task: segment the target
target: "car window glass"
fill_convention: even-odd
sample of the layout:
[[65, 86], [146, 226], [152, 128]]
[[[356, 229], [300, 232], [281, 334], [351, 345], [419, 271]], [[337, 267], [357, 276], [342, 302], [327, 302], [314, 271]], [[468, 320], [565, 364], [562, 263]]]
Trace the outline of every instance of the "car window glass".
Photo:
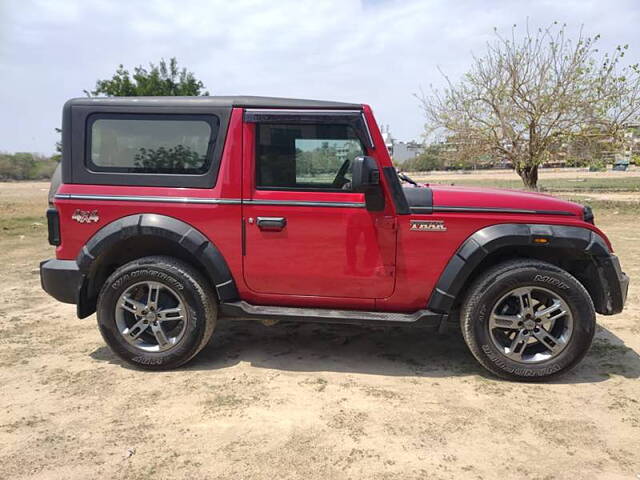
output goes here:
[[174, 117], [132, 118], [112, 116], [111, 118], [96, 118], [91, 125], [89, 166], [93, 171], [168, 174], [197, 174], [206, 171], [208, 164], [209, 152], [217, 134], [217, 122], [212, 122], [212, 117], [200, 120], [192, 118], [184, 119]]
[[350, 163], [354, 158], [366, 154], [352, 127], [345, 125], [329, 125], [325, 124], [309, 125], [257, 124], [256, 164], [257, 188], [265, 189], [327, 190], [350, 191]]

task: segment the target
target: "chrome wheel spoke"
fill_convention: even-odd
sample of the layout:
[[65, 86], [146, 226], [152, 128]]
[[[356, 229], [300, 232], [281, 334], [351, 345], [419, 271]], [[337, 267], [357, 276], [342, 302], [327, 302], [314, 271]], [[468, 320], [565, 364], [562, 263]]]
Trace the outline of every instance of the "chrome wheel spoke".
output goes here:
[[150, 282], [147, 284], [148, 288], [148, 292], [147, 307], [150, 308], [157, 308], [158, 298], [160, 292], [161, 286], [160, 284]]
[[557, 355], [566, 347], [571, 338], [574, 328], [574, 320], [569, 305], [560, 295], [549, 289], [537, 286], [515, 288], [505, 294], [495, 303], [488, 320], [489, 334], [494, 346], [508, 359], [524, 364], [544, 362]]
[[549, 332], [542, 328], [541, 328], [533, 332], [534, 337], [547, 348], [547, 349], [553, 353], [555, 353], [560, 350], [564, 346], [565, 342], [562, 338], [558, 338], [553, 336]]
[[123, 309], [137, 316], [142, 315], [142, 311], [146, 308], [144, 304], [131, 298], [131, 297], [125, 295], [122, 297], [121, 306]]
[[521, 292], [518, 297], [519, 299], [521, 310], [520, 315], [533, 314], [533, 302], [530, 289], [528, 289], [524, 292]]
[[122, 332], [129, 340], [135, 340], [149, 327], [148, 322], [144, 319], [142, 319], [137, 322], [130, 328]]
[[568, 311], [562, 310], [560, 312], [555, 315], [548, 318], [547, 320], [553, 322], [558, 319], [566, 315]]
[[554, 300], [551, 306], [545, 308], [536, 312], [535, 313], [535, 318], [539, 319], [543, 319], [543, 318], [548, 316], [553, 313], [560, 308], [561, 308], [561, 304], [558, 300]]
[[515, 360], [522, 360], [522, 356], [526, 348], [528, 341], [530, 337], [521, 330], [516, 335], [511, 343], [507, 353], [506, 352], [507, 356]]
[[121, 295], [116, 304], [115, 321], [120, 333], [128, 343], [145, 352], [162, 352], [172, 348], [181, 341], [185, 334], [189, 321], [189, 312], [186, 308], [181, 295], [165, 284], [155, 281], [142, 281], [127, 288]]
[[509, 315], [493, 314], [490, 319], [490, 328], [519, 329], [519, 322], [521, 322], [521, 317], [518, 315]]
[[151, 325], [152, 331], [156, 339], [161, 350], [167, 348], [171, 343], [167, 337], [160, 323], [155, 323]]
[[182, 312], [182, 307], [175, 307], [177, 308], [164, 309], [157, 311], [157, 318], [158, 322], [167, 321], [172, 321], [181, 320], [184, 318]]

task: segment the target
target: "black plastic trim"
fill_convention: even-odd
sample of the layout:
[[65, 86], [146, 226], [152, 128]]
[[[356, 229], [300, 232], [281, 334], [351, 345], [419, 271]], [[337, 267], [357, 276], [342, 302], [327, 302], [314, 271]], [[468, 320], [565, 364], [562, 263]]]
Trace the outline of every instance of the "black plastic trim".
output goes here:
[[428, 187], [415, 187], [403, 187], [403, 192], [408, 204], [409, 204], [411, 213], [418, 214], [429, 214], [433, 212], [433, 191]]
[[[184, 98], [180, 101], [156, 100], [151, 99], [122, 101], [110, 101], [103, 99], [88, 101], [81, 99], [73, 99], [65, 103], [63, 110], [62, 135], [62, 182], [70, 184], [118, 185], [208, 188], [215, 186], [226, 138], [231, 111], [231, 107], [223, 107], [203, 102], [194, 102]], [[166, 117], [203, 115], [219, 117], [219, 127], [215, 145], [212, 151], [208, 171], [201, 174], [159, 174], [137, 173], [99, 172], [89, 170], [85, 164], [87, 140], [87, 129], [89, 117], [96, 114], [119, 115], [126, 116], [148, 114]]]
[[[611, 299], [610, 306], [596, 305], [599, 313], [609, 314], [618, 313], [624, 304], [624, 278], [619, 275], [615, 268], [616, 261], [611, 260], [616, 257], [611, 254], [604, 239], [594, 232], [586, 228], [566, 226], [533, 224], [498, 224], [480, 229], [468, 238], [458, 249], [448, 263], [440, 277], [428, 302], [428, 309], [436, 312], [450, 313], [456, 298], [460, 293], [466, 281], [474, 270], [487, 255], [503, 247], [512, 247], [525, 246], [533, 248], [555, 248], [575, 249], [592, 257], [605, 276], [605, 281], [600, 281], [600, 288]], [[549, 238], [549, 243], [540, 245], [532, 241], [537, 237]]]
[[610, 315], [616, 314], [622, 311], [627, 298], [629, 283], [629, 278], [622, 270], [617, 256], [613, 254], [607, 257], [602, 257], [597, 260], [597, 270], [599, 278], [599, 282], [602, 288], [602, 301], [596, 304], [596, 308], [599, 314]]
[[363, 106], [359, 104], [330, 101], [275, 97], [247, 96], [237, 95], [235, 96], [165, 96], [107, 97], [83, 97], [73, 98], [68, 102], [74, 105], [93, 106], [123, 106], [127, 107], [136, 106], [150, 107], [148, 106], [177, 108], [192, 107], [218, 107], [271, 108], [296, 109], [335, 109], [362, 110]]
[[400, 313], [309, 308], [286, 307], [253, 305], [245, 301], [224, 302], [219, 305], [220, 318], [242, 320], [277, 320], [303, 322], [322, 323], [354, 324], [359, 325], [365, 324], [386, 325], [414, 325], [439, 327], [444, 315], [426, 310], [421, 310], [411, 313]]
[[88, 277], [90, 273], [93, 262], [118, 242], [135, 236], [157, 236], [174, 242], [182, 247], [200, 261], [215, 286], [220, 301], [231, 301], [239, 298], [237, 287], [225, 260], [219, 250], [208, 240], [206, 236], [186, 223], [171, 217], [155, 214], [138, 214], [121, 218], [105, 226], [92, 236], [80, 252], [76, 260], [80, 271]]
[[396, 213], [399, 215], [407, 215], [411, 213], [409, 205], [406, 198], [401, 184], [394, 167], [383, 167], [383, 173], [390, 188], [390, 193], [396, 209]]
[[587, 205], [583, 205], [583, 220], [588, 223], [595, 225], [595, 220], [593, 211], [591, 207]]
[[50, 259], [40, 263], [40, 271], [41, 285], [44, 291], [60, 302], [73, 304], [77, 303], [80, 288], [83, 282], [83, 276], [74, 260], [66, 260]]
[[249, 123], [286, 124], [305, 124], [309, 125], [318, 124], [339, 124], [351, 126], [362, 143], [369, 149], [374, 149], [375, 145], [371, 136], [362, 111], [358, 110], [349, 111], [331, 110], [318, 110], [314, 111], [304, 110], [245, 110], [244, 115], [244, 122]]

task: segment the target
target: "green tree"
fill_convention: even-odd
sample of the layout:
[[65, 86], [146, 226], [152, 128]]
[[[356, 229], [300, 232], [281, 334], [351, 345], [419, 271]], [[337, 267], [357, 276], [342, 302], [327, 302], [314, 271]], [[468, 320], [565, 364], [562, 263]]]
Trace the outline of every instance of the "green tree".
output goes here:
[[20, 152], [14, 154], [4, 153], [0, 152], [0, 180], [37, 180], [50, 178], [58, 164], [56, 159], [30, 153]]
[[597, 131], [601, 132], [601, 140], [620, 144], [626, 127], [640, 113], [640, 69], [638, 64], [623, 66], [622, 61], [628, 46], [618, 46], [613, 53], [601, 55], [596, 47], [599, 37], [584, 37], [581, 31], [574, 42], [566, 35], [566, 26], [559, 26], [556, 22], [548, 28], [531, 33], [527, 27], [523, 35], [517, 35], [516, 25], [508, 38], [496, 33], [496, 39], [488, 44], [484, 56], [474, 58], [470, 70], [456, 84], [445, 75], [447, 88], [418, 96], [427, 118], [427, 134], [442, 133], [470, 140], [459, 144], [461, 150], [466, 144], [484, 154], [511, 161], [527, 188], [537, 189], [538, 168], [551, 154], [554, 145]]
[[428, 146], [419, 154], [415, 157], [407, 160], [402, 164], [402, 169], [406, 171], [425, 171], [438, 170], [443, 168], [445, 163], [445, 158], [443, 154], [443, 149], [441, 145], [433, 144]]
[[[157, 66], [151, 62], [148, 69], [142, 66], [135, 67], [132, 75], [121, 63], [115, 73], [110, 79], [97, 80], [95, 89], [91, 91], [83, 90], [87, 96], [98, 96], [102, 95], [111, 97], [118, 96], [206, 96], [210, 94], [205, 89], [203, 82], [197, 79], [194, 74], [185, 68], [179, 69], [177, 60], [174, 56], [167, 62], [162, 58]], [[55, 148], [58, 153], [62, 153], [62, 143], [58, 141]], [[55, 128], [56, 132], [61, 133], [61, 128]]]
[[97, 80], [95, 90], [84, 92], [89, 96], [96, 96], [100, 95], [111, 96], [203, 96], [210, 95], [205, 89], [203, 82], [197, 79], [194, 74], [185, 68], [179, 69], [176, 58], [171, 58], [168, 63], [162, 58], [157, 66], [151, 62], [148, 69], [142, 66], [135, 67], [132, 75], [121, 63], [111, 79]]

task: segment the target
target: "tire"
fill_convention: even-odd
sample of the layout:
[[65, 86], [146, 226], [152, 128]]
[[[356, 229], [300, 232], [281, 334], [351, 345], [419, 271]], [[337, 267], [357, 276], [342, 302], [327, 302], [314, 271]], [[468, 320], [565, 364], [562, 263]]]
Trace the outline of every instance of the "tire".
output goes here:
[[590, 347], [595, 331], [595, 313], [593, 303], [587, 291], [579, 281], [563, 269], [543, 261], [522, 259], [504, 262], [490, 269], [474, 282], [462, 307], [460, 320], [463, 336], [472, 353], [482, 366], [494, 374], [503, 378], [520, 381], [542, 381], [558, 376], [570, 370], [584, 357]]
[[137, 259], [119, 268], [107, 279], [100, 292], [97, 305], [97, 318], [100, 331], [106, 343], [119, 358], [136, 367], [152, 370], [163, 370], [175, 368], [191, 360], [209, 341], [215, 328], [217, 316], [217, 304], [206, 281], [199, 272], [186, 263], [171, 257], [155, 256]]

